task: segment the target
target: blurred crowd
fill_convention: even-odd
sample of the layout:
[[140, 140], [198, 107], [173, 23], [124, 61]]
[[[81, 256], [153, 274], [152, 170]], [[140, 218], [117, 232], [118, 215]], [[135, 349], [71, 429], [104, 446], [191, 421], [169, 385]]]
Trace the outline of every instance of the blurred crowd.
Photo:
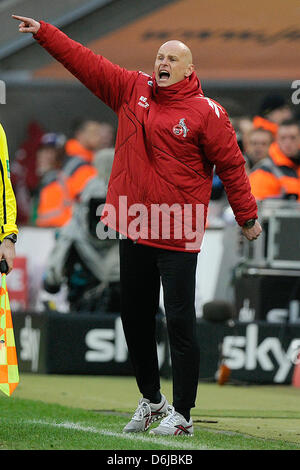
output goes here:
[[115, 136], [115, 128], [109, 123], [90, 120], [75, 123], [70, 139], [61, 133], [43, 132], [37, 123], [30, 124], [28, 131], [28, 138], [18, 151], [11, 164], [11, 175], [18, 206], [18, 225], [34, 226], [55, 229], [56, 234], [54, 244], [44, 270], [39, 302], [39, 309], [57, 310], [56, 299], [61, 303], [60, 291], [65, 287], [68, 310], [74, 312], [119, 311], [119, 273], [118, 240], [99, 240], [95, 231], [100, 219], [96, 209], [105, 202], [108, 184], [114, 156]]
[[89, 180], [97, 175], [96, 159], [98, 153], [107, 148], [113, 149], [115, 141], [115, 129], [110, 123], [91, 120], [85, 120], [74, 124], [71, 136], [68, 140], [64, 134], [43, 132], [37, 123], [31, 123], [28, 130], [28, 137], [17, 152], [11, 164], [11, 176], [18, 206], [17, 221], [19, 225], [35, 225], [41, 227], [61, 227], [71, 220], [73, 203], [80, 199], [80, 195]]
[[[300, 199], [300, 121], [289, 104], [282, 95], [272, 94], [264, 97], [255, 116], [232, 117], [231, 121], [236, 133], [238, 143], [245, 159], [246, 170], [249, 177], [252, 193], [258, 201], [269, 199]], [[212, 202], [208, 216], [209, 224], [213, 224], [217, 221], [225, 222], [234, 217], [229, 207], [223, 185], [216, 173], [213, 181]]]

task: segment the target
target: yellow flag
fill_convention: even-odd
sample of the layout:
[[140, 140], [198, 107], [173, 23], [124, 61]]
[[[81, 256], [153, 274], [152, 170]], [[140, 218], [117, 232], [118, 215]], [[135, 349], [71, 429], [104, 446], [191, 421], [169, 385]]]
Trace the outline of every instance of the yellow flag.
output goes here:
[[12, 320], [8, 294], [6, 283], [6, 274], [2, 274], [0, 293], [0, 390], [9, 396], [13, 393], [19, 382], [19, 377], [17, 357], [14, 336]]

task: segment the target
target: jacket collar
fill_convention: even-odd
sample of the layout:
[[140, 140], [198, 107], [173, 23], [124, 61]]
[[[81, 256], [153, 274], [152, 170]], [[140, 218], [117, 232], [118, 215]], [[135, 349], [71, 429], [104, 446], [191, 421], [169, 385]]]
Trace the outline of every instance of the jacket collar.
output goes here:
[[82, 146], [82, 145], [78, 140], [74, 139], [71, 139], [66, 142], [65, 151], [68, 156], [76, 156], [87, 162], [91, 163], [93, 161], [94, 157], [94, 152], [91, 151]]
[[192, 96], [201, 94], [203, 97], [203, 93], [200, 82], [195, 72], [193, 72], [190, 76], [181, 81], [167, 87], [158, 87], [155, 77], [154, 72], [152, 76], [153, 84], [153, 92], [154, 98], [157, 102], [162, 103], [173, 101], [179, 101], [188, 98]]
[[270, 146], [269, 150], [269, 154], [272, 159], [276, 165], [281, 166], [293, 167], [298, 166], [296, 162], [289, 158], [283, 153], [279, 147], [277, 142], [273, 142]]

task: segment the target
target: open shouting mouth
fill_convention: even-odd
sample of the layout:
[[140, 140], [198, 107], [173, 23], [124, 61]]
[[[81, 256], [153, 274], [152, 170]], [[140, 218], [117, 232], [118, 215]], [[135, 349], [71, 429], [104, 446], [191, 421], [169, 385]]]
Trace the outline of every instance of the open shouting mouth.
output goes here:
[[162, 81], [166, 81], [170, 78], [170, 74], [167, 70], [163, 70], [163, 69], [159, 71], [159, 79]]

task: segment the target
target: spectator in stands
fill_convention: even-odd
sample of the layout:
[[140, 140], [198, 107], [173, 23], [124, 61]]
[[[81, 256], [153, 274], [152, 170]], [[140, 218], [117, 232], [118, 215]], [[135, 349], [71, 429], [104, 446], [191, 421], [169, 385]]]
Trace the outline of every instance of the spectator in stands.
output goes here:
[[253, 126], [256, 128], [263, 128], [270, 131], [275, 138], [277, 133], [278, 127], [283, 121], [293, 118], [293, 114], [291, 109], [284, 97], [276, 94], [271, 95], [267, 95], [262, 101], [259, 111], [258, 115], [254, 117], [253, 122]]
[[[90, 179], [94, 177], [97, 173], [96, 168], [91, 164], [79, 156], [71, 156], [65, 155], [60, 136], [56, 136], [52, 134], [52, 142], [47, 143], [48, 154], [45, 160], [45, 146], [43, 146], [43, 153], [44, 161], [39, 163], [39, 171], [43, 173], [42, 179], [42, 183], [39, 189], [39, 198], [37, 208], [36, 225], [43, 227], [62, 227], [70, 221], [72, 216], [72, 210], [74, 202], [79, 200], [81, 193]], [[52, 146], [53, 154], [49, 153], [49, 146]], [[56, 168], [59, 159], [60, 168]]]
[[244, 153], [248, 147], [249, 135], [253, 128], [253, 123], [250, 117], [246, 116], [243, 116], [236, 119], [235, 120], [234, 127], [236, 132], [238, 144], [243, 154]]
[[248, 139], [247, 151], [243, 154], [246, 160], [246, 167], [248, 172], [253, 169], [257, 163], [264, 159], [268, 157], [269, 153], [269, 148], [273, 141], [273, 134], [269, 131], [263, 128], [258, 128], [256, 129], [252, 129], [249, 134]]
[[39, 178], [41, 179], [47, 174], [52, 171], [56, 171], [61, 168], [64, 155], [64, 146], [66, 139], [63, 134], [47, 133], [42, 138], [37, 153], [36, 170]]
[[296, 199], [300, 199], [300, 155], [299, 151], [300, 145], [300, 125], [298, 121], [294, 120], [288, 120], [283, 122], [279, 125], [276, 140], [270, 147], [268, 157], [262, 160], [256, 165], [254, 170], [249, 176], [252, 192], [255, 197], [260, 200], [268, 198], [281, 198], [288, 199], [292, 198]]
[[113, 148], [115, 147], [115, 141], [116, 133], [115, 129], [110, 123], [106, 122], [101, 122], [100, 135], [101, 133], [101, 144], [99, 148], [98, 147], [98, 151], [100, 151], [104, 149]]
[[66, 137], [62, 134], [48, 133], [43, 135], [36, 153], [36, 172], [39, 179], [38, 185], [33, 193], [31, 215], [31, 223], [36, 224], [37, 214], [40, 196], [43, 192], [43, 188], [48, 186], [50, 183], [55, 182], [58, 176], [59, 169], [61, 168], [64, 155], [64, 145], [66, 141]]
[[103, 148], [109, 147], [113, 146], [114, 134], [113, 126], [105, 122], [99, 122], [91, 120], [84, 120], [75, 125], [72, 138], [68, 140], [65, 147], [65, 151], [68, 156], [75, 156], [89, 163], [92, 163], [94, 158], [94, 152]]

